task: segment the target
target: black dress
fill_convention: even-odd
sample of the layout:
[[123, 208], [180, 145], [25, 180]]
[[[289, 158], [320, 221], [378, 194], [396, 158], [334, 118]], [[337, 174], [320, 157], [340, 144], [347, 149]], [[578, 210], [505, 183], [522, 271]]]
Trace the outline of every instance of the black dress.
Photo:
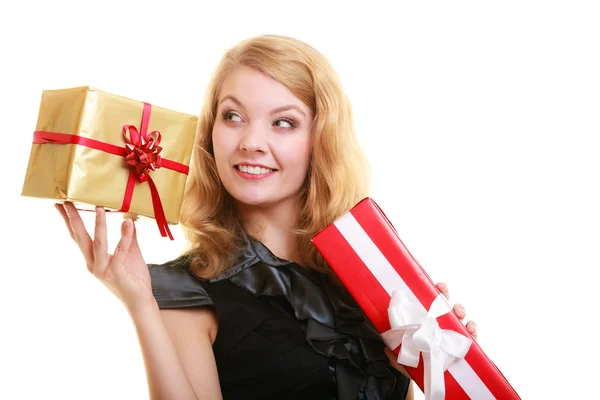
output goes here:
[[222, 392], [224, 399], [277, 399], [344, 400], [405, 399], [409, 383], [409, 379], [391, 367], [378, 334], [348, 293], [332, 286], [322, 274], [307, 270], [295, 263], [277, 258], [260, 242], [248, 237], [246, 248], [238, 258], [238, 262], [219, 277], [209, 280], [201, 280], [192, 275], [186, 258], [182, 257], [161, 265], [149, 264], [154, 295], [161, 309], [207, 306], [215, 307], [218, 320], [218, 332], [213, 346]]

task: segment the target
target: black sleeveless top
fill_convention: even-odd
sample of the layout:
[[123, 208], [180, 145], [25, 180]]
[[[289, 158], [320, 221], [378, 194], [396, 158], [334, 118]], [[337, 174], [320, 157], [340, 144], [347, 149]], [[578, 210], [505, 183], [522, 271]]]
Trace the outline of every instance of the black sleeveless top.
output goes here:
[[324, 275], [303, 268], [297, 264], [276, 257], [260, 242], [248, 237], [246, 247], [234, 265], [219, 277], [209, 280], [199, 279], [192, 274], [186, 258], [182, 257], [161, 265], [149, 264], [154, 295], [161, 309], [210, 306], [215, 308], [218, 320], [218, 332], [213, 346], [223, 399], [277, 399], [344, 400], [405, 399], [410, 380], [391, 367], [379, 335], [347, 292], [331, 285]]

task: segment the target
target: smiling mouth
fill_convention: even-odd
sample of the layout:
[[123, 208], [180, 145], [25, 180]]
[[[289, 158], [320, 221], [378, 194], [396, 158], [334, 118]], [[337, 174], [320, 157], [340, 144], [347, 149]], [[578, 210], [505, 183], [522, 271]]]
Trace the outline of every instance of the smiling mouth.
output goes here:
[[257, 166], [239, 165], [235, 165], [234, 168], [242, 172], [253, 175], [264, 175], [278, 170], [273, 169], [262, 167]]

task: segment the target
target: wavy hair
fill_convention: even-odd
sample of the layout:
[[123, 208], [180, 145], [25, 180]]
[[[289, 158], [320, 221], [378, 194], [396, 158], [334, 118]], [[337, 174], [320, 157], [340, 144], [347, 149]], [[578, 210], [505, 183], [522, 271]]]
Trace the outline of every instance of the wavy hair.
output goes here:
[[236, 213], [232, 197], [225, 189], [218, 175], [213, 153], [212, 134], [222, 83], [238, 67], [248, 67], [257, 70], [282, 84], [313, 111], [311, 155], [307, 177], [302, 189], [300, 217], [296, 231], [299, 248], [304, 266], [322, 272], [330, 272], [329, 268], [312, 243], [311, 238], [369, 194], [370, 170], [368, 162], [356, 138], [351, 105], [341, 86], [338, 76], [326, 58], [314, 48], [299, 40], [277, 35], [264, 35], [244, 40], [226, 52], [216, 69], [208, 86], [199, 120], [189, 179], [183, 202], [180, 221], [190, 245], [184, 254], [191, 259], [191, 271], [199, 277], [208, 279], [223, 273], [234, 261], [237, 253], [244, 245], [244, 230]]

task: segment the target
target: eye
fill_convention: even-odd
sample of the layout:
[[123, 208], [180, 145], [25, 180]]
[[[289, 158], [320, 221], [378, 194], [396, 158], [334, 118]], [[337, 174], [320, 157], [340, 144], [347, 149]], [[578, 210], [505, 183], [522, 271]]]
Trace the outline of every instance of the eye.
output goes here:
[[223, 120], [235, 122], [242, 122], [242, 118], [237, 114], [229, 111], [225, 112], [224, 111], [221, 115]]
[[297, 126], [296, 125], [292, 120], [285, 118], [281, 118], [283, 119], [278, 119], [274, 124], [279, 127], [281, 128], [288, 129], [292, 129]]

